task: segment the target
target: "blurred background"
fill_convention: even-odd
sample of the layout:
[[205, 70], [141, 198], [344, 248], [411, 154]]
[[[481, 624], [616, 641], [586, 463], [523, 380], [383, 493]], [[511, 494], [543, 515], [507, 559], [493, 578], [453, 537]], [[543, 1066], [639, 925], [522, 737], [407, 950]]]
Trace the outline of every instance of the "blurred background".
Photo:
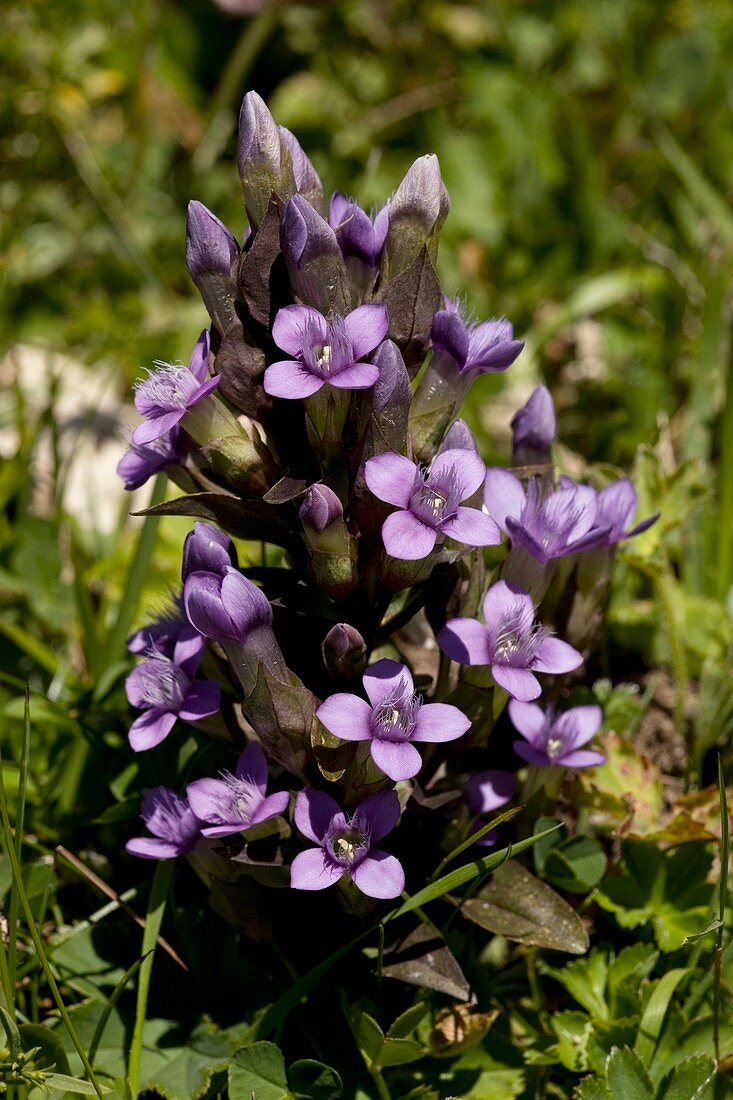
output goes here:
[[[133, 423], [130, 383], [157, 359], [185, 359], [206, 317], [184, 266], [185, 212], [189, 198], [200, 199], [240, 235], [245, 221], [235, 163], [236, 116], [243, 92], [255, 87], [281, 122], [297, 133], [327, 187], [381, 205], [416, 155], [436, 151], [453, 201], [438, 262], [447, 291], [460, 293], [478, 318], [507, 315], [528, 347], [508, 375], [482, 379], [473, 390], [468, 414], [489, 459], [505, 458], [510, 414], [541, 379], [556, 398], [567, 466], [582, 473], [581, 459], [637, 469], [643, 497], [683, 523], [669, 552], [698, 621], [701, 607], [729, 637], [720, 606], [730, 589], [733, 506], [733, 401], [727, 404], [733, 260], [733, 128], [733, 6], [721, 0], [466, 0], [339, 0], [333, 3], [278, 0], [130, 0], [5, 0], [0, 106], [0, 271], [0, 453], [5, 459], [0, 487], [6, 518], [0, 532], [0, 594], [16, 645], [28, 606], [51, 633], [67, 626], [76, 581], [99, 603], [117, 596], [135, 522], [113, 472]], [[151, 590], [176, 579], [181, 521], [167, 521], [149, 579]], [[67, 532], [69, 521], [77, 550], [70, 573]]]

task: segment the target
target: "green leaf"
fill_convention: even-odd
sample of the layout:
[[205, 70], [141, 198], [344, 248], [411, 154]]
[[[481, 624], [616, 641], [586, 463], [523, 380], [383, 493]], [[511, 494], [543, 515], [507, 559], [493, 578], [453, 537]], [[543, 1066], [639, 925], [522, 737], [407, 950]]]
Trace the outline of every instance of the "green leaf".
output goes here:
[[657, 1094], [656, 1100], [712, 1100], [715, 1075], [715, 1063], [710, 1057], [700, 1054], [678, 1064], [661, 1082]]
[[284, 1059], [278, 1047], [273, 1043], [261, 1041], [246, 1047], [236, 1053], [230, 1062], [228, 1077], [229, 1100], [251, 1100], [253, 1092], [259, 1100], [288, 1100], [289, 1092]]
[[462, 904], [461, 915], [489, 931], [521, 943], [563, 951], [574, 954], [581, 954], [588, 950], [588, 936], [585, 927], [575, 911], [553, 890], [534, 876], [519, 863], [511, 860], [499, 869], [477, 898], [472, 898]]
[[571, 995], [591, 1016], [601, 1019], [608, 1019], [610, 1014], [606, 999], [606, 986], [609, 967], [609, 948], [594, 947], [587, 957], [573, 961], [560, 969], [545, 968], [545, 971], [562, 984]]
[[429, 1009], [429, 1005], [426, 1001], [421, 1001], [409, 1008], [394, 1021], [388, 1030], [387, 1034], [389, 1038], [406, 1038], [418, 1025], [422, 1021]]
[[609, 1056], [606, 1065], [606, 1078], [608, 1090], [612, 1097], [627, 1100], [654, 1100], [654, 1091], [650, 1080], [641, 1062], [636, 1054], [627, 1048], [613, 1050]]
[[588, 1059], [587, 1048], [592, 1032], [592, 1020], [584, 1013], [573, 1011], [552, 1013], [550, 1021], [551, 1026], [557, 1037], [558, 1056], [561, 1063], [568, 1069], [574, 1072], [586, 1072], [590, 1067]]
[[[89, 1082], [63, 1074], [53, 1073], [44, 1077], [44, 1083], [46, 1087], [54, 1091], [76, 1094], [89, 1095], [96, 1095], [97, 1091], [93, 1085]], [[103, 1085], [100, 1090], [104, 1093], [109, 1092]]]
[[239, 1044], [237, 1038], [209, 1023], [204, 1023], [195, 1028], [182, 1046], [171, 1053], [162, 1048], [161, 1052], [167, 1055], [164, 1061], [160, 1061], [157, 1068], [146, 1072], [144, 1066], [141, 1076], [141, 1086], [144, 1091], [154, 1091], [169, 1100], [197, 1100], [208, 1092], [215, 1074], [223, 1074], [229, 1063], [234, 1047]]
[[0, 1005], [0, 1022], [7, 1038], [8, 1047], [12, 1061], [16, 1061], [21, 1051], [22, 1045], [19, 1030], [12, 1016], [4, 1006]]
[[589, 1076], [582, 1079], [574, 1094], [574, 1100], [610, 1100], [608, 1091], [602, 1078], [597, 1076]]
[[601, 881], [605, 872], [607, 861], [600, 844], [595, 837], [577, 835], [561, 841], [548, 852], [544, 867], [544, 877], [560, 889], [573, 893], [587, 893]]
[[373, 1068], [393, 1066], [412, 1062], [424, 1056], [425, 1050], [421, 1043], [405, 1038], [386, 1037], [373, 1017], [357, 1005], [352, 1005], [348, 1012], [349, 1022], [360, 1052], [367, 1066]]
[[421, 988], [432, 989], [462, 1001], [469, 1000], [470, 986], [451, 950], [429, 925], [421, 923], [402, 941], [384, 955], [388, 965], [383, 966], [383, 975]]
[[649, 1065], [662, 1029], [664, 1018], [677, 985], [691, 971], [687, 968], [677, 968], [669, 971], [656, 982], [641, 1019], [634, 1049], [645, 1065]]
[[66, 1053], [55, 1030], [45, 1026], [30, 1024], [23, 1024], [18, 1028], [23, 1050], [28, 1051], [34, 1048], [41, 1048], [34, 1060], [35, 1067], [53, 1067], [62, 1074], [69, 1074], [69, 1065]]
[[343, 1085], [340, 1075], [333, 1068], [315, 1060], [304, 1059], [294, 1062], [291, 1066], [288, 1074], [291, 1090], [296, 1100], [337, 1100], [342, 1095]]

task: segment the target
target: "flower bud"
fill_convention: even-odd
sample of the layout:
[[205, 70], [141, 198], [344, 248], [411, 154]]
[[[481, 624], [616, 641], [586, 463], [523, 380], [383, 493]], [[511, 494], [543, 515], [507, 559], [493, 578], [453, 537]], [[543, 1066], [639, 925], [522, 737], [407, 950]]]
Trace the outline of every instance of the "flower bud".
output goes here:
[[234, 281], [231, 272], [239, 256], [239, 247], [234, 237], [219, 219], [200, 202], [191, 201], [188, 206], [186, 233], [186, 261], [191, 278], [199, 291], [207, 310], [218, 330], [223, 335], [230, 323], [236, 318]]
[[323, 198], [323, 188], [319, 177], [313, 165], [295, 136], [286, 127], [280, 126], [278, 128], [281, 136], [287, 147], [290, 154], [297, 193], [301, 194], [309, 203], [317, 209], [322, 206]]
[[240, 110], [238, 144], [238, 166], [244, 194], [245, 206], [254, 233], [262, 221], [274, 191], [283, 201], [288, 199], [296, 192], [296, 187], [289, 148], [265, 103], [256, 92], [250, 91], [245, 96]]
[[463, 419], [457, 419], [448, 430], [443, 439], [440, 445], [438, 454], [452, 449], [465, 450], [470, 450], [478, 454], [478, 447], [469, 427]]
[[337, 495], [326, 485], [320, 484], [309, 487], [299, 513], [308, 552], [309, 567], [316, 583], [322, 591], [333, 598], [345, 598], [353, 591], [357, 583], [356, 561], [357, 555], [356, 541], [347, 529], [343, 516], [343, 507]]
[[513, 465], [532, 465], [547, 464], [551, 462], [551, 447], [556, 435], [557, 428], [555, 411], [551, 395], [543, 384], [535, 389], [526, 403], [514, 416], [511, 422], [513, 434]]
[[280, 238], [282, 251], [287, 264], [292, 291], [305, 304], [311, 306], [326, 314], [333, 310], [345, 311], [348, 307], [348, 298], [344, 263], [334, 231], [302, 195], [295, 195], [287, 204], [282, 217]]
[[182, 579], [184, 583], [190, 573], [197, 572], [215, 573], [223, 577], [229, 567], [237, 565], [236, 550], [230, 538], [216, 527], [207, 523], [197, 522], [193, 530], [188, 533], [184, 543], [182, 567]]
[[362, 302], [371, 292], [377, 277], [389, 225], [389, 203], [372, 218], [355, 202], [338, 193], [333, 194], [329, 207], [328, 220], [336, 235], [345, 263], [353, 305]]
[[417, 256], [423, 246], [427, 246], [432, 258], [436, 256], [439, 233], [450, 209], [450, 202], [447, 190], [442, 181], [438, 159], [435, 155], [431, 154], [419, 158], [412, 164], [399, 186], [391, 202], [389, 210], [389, 228], [387, 236], [385, 257], [388, 277], [393, 278], [408, 267]]
[[325, 664], [334, 677], [353, 678], [362, 674], [366, 666], [367, 656], [367, 647], [364, 639], [358, 630], [349, 624], [340, 623], [332, 627], [323, 641], [323, 653]]

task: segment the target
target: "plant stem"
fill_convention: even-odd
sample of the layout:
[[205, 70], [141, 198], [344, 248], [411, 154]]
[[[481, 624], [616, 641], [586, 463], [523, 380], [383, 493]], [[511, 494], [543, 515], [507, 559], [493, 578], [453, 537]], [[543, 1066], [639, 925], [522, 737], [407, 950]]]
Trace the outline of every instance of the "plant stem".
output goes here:
[[719, 898], [719, 926], [717, 930], [714, 954], [714, 976], [713, 1009], [714, 1047], [716, 1063], [720, 1063], [720, 1020], [721, 998], [721, 977], [723, 954], [723, 942], [730, 844], [728, 821], [727, 795], [721, 758], [719, 753], [717, 760], [721, 828]]

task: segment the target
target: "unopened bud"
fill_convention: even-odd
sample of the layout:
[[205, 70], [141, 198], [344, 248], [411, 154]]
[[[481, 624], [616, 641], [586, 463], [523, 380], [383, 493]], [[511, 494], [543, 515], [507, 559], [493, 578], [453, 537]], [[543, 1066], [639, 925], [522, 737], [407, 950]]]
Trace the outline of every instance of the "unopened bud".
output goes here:
[[513, 434], [513, 465], [527, 465], [546, 464], [551, 462], [551, 446], [556, 436], [557, 426], [553, 401], [548, 389], [542, 384], [535, 389], [526, 403], [514, 416], [511, 422]]
[[363, 637], [357, 629], [349, 624], [340, 623], [332, 627], [323, 641], [323, 653], [325, 664], [334, 677], [353, 678], [361, 675], [366, 666], [367, 654], [367, 648]]
[[318, 587], [326, 594], [336, 599], [348, 596], [355, 588], [357, 581], [356, 563], [357, 551], [356, 541], [347, 528], [343, 516], [343, 507], [337, 495], [327, 485], [320, 484], [309, 487], [299, 513], [308, 553], [310, 571]]
[[302, 195], [295, 195], [287, 204], [281, 222], [281, 248], [287, 264], [292, 291], [300, 301], [326, 314], [334, 310], [344, 312], [348, 310], [348, 296], [346, 275], [343, 258], [334, 231]]
[[245, 206], [254, 233], [262, 221], [274, 191], [283, 201], [288, 199], [297, 191], [289, 148], [265, 103], [256, 92], [250, 91], [245, 96], [240, 110], [238, 144], [238, 166], [244, 194]]
[[438, 237], [450, 208], [450, 202], [447, 190], [442, 181], [438, 159], [435, 155], [431, 154], [419, 158], [413, 163], [400, 184], [391, 202], [389, 210], [389, 227], [386, 244], [386, 263], [389, 278], [393, 278], [411, 264], [423, 247], [427, 246], [433, 260], [437, 252]]
[[297, 193], [301, 195], [317, 209], [322, 206], [323, 198], [323, 188], [319, 177], [312, 163], [302, 148], [296, 137], [286, 128], [280, 125], [279, 130], [281, 136], [287, 147], [290, 154]]
[[197, 288], [212, 319], [222, 335], [236, 315], [234, 300], [235, 285], [231, 272], [239, 256], [239, 247], [234, 237], [219, 219], [200, 202], [191, 201], [188, 206], [186, 233], [186, 261], [191, 278]]

